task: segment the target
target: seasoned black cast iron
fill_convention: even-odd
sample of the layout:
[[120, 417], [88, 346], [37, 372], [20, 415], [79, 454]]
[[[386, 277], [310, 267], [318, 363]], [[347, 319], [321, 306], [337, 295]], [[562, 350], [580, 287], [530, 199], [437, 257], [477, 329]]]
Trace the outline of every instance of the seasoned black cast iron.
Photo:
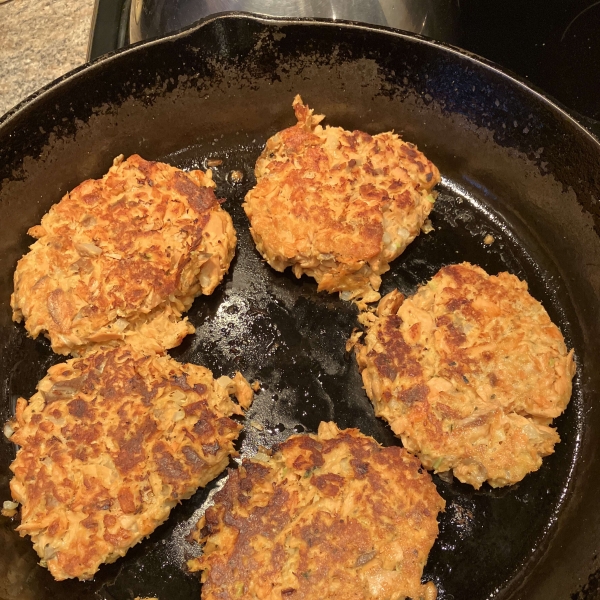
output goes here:
[[[432, 220], [436, 231], [418, 238], [384, 276], [383, 293], [396, 286], [409, 293], [445, 264], [467, 260], [493, 273], [506, 269], [527, 281], [576, 352], [578, 367], [572, 403], [556, 424], [563, 440], [539, 470], [511, 488], [492, 491], [433, 479], [448, 505], [424, 575], [438, 584], [441, 599], [579, 599], [596, 597], [598, 573], [600, 470], [599, 333], [600, 261], [600, 144], [560, 109], [495, 67], [453, 49], [416, 37], [379, 28], [327, 22], [266, 19], [230, 14], [208, 20], [179, 34], [104, 58], [48, 87], [5, 117], [0, 127], [0, 421], [10, 418], [18, 395], [29, 397], [49, 366], [59, 361], [44, 340], [32, 341], [11, 319], [9, 301], [15, 264], [32, 241], [25, 233], [63, 194], [86, 178], [104, 175], [116, 155], [136, 153], [185, 168], [205, 166], [206, 158], [221, 158], [224, 164], [214, 169], [219, 191], [235, 221], [240, 244], [230, 273], [211, 298], [198, 298], [189, 314], [198, 331], [170, 354], [180, 360], [202, 363], [220, 374], [238, 370], [264, 384], [247, 419], [262, 423], [264, 430], [249, 427], [240, 444], [242, 454], [305, 429], [314, 431], [321, 419], [333, 419], [342, 427], [355, 426], [386, 444], [398, 443], [384, 423], [376, 418], [365, 395], [354, 359], [344, 354], [344, 344], [356, 323], [354, 306], [317, 292], [314, 281], [274, 272], [261, 261], [251, 241], [241, 203], [253, 180], [253, 165], [267, 137], [294, 122], [290, 101], [297, 92], [332, 124], [373, 133], [393, 129], [417, 144], [444, 174]], [[55, 582], [38, 563], [29, 541], [14, 534], [15, 521], [0, 520], [0, 599], [94, 598], [124, 600], [140, 595], [172, 600], [200, 597], [199, 579], [184, 572], [183, 561], [194, 549], [184, 539], [209, 491], [201, 491], [175, 509], [167, 523], [113, 565], [103, 566], [93, 582]], [[9, 464], [16, 449], [4, 439], [0, 444], [0, 500], [8, 499]], [[227, 174], [236, 169], [246, 174], [242, 184], [233, 183]], [[488, 233], [496, 239], [490, 247], [482, 242]]]

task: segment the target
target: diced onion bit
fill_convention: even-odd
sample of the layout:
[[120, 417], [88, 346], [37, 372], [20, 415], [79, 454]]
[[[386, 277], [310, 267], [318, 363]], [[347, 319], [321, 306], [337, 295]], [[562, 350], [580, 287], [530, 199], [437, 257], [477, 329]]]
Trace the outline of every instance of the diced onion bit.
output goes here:
[[85, 382], [85, 377], [80, 376], [69, 380], [59, 381], [55, 383], [50, 390], [44, 393], [46, 403], [50, 403], [59, 400], [64, 400], [69, 399], [75, 396]]
[[19, 505], [17, 502], [11, 501], [4, 501], [3, 504], [3, 509], [9, 511], [15, 510], [17, 509]]
[[216, 167], [222, 165], [223, 161], [220, 159], [208, 159], [206, 163], [207, 167], [211, 167], [209, 168]]
[[377, 554], [377, 550], [372, 550], [374, 551], [368, 552], [363, 554], [358, 557], [355, 563], [355, 567], [360, 567], [371, 561]]
[[435, 230], [432, 224], [430, 219], [427, 219], [422, 226], [421, 229], [425, 234], [429, 233]]
[[102, 254], [102, 249], [94, 244], [92, 243], [75, 243], [75, 248], [80, 255], [89, 257], [94, 256], [98, 256]]
[[128, 327], [129, 323], [126, 319], [122, 318], [118, 318], [113, 324], [113, 327], [119, 331], [123, 331]]
[[452, 483], [453, 481], [453, 474], [452, 470], [448, 470], [450, 471], [445, 471], [438, 473], [439, 478], [443, 481], [447, 483]]
[[14, 430], [10, 424], [8, 423], [7, 422], [4, 426], [4, 430], [3, 431], [6, 438], [9, 439], [13, 435], [14, 431]]
[[229, 175], [229, 180], [230, 178], [231, 183], [239, 183], [243, 181], [244, 177], [244, 173], [238, 170], [232, 170]]

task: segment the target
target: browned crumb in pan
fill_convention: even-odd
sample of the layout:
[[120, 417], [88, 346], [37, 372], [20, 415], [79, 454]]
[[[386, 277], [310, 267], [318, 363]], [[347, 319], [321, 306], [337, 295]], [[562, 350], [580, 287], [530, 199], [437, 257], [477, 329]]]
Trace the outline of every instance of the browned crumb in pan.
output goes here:
[[561, 332], [551, 321], [543, 306], [528, 293], [526, 283], [506, 272], [492, 277], [478, 267], [465, 263], [444, 267], [413, 296], [405, 300], [396, 290], [381, 300], [376, 313], [364, 313], [361, 320], [369, 327], [363, 342], [357, 344], [357, 358], [366, 390], [375, 407], [376, 414], [386, 419], [408, 450], [418, 455], [425, 466], [437, 472], [452, 471], [457, 478], [478, 488], [486, 481], [494, 487], [510, 485], [541, 466], [542, 458], [552, 453], [560, 438], [550, 422], [564, 411], [570, 399], [575, 366], [572, 350], [568, 352]]
[[15, 322], [24, 320], [27, 331], [35, 338], [41, 333], [47, 335], [56, 353], [80, 355], [100, 344], [128, 343], [139, 348], [159, 352], [178, 345], [194, 328], [181, 314], [189, 309], [196, 295], [212, 293], [228, 269], [234, 253], [236, 236], [230, 216], [221, 207], [214, 194], [210, 171], [183, 171], [159, 162], [149, 162], [134, 154], [126, 160], [119, 156], [103, 179], [85, 181], [69, 193], [42, 218], [41, 223], [28, 231], [37, 240], [17, 265], [11, 302]]
[[439, 170], [412, 144], [405, 142], [394, 132], [385, 132], [373, 136], [360, 131], [347, 131], [339, 127], [321, 126], [324, 115], [317, 115], [296, 96], [293, 105], [298, 123], [269, 139], [256, 165], [257, 184], [246, 196], [244, 207], [251, 224], [251, 232], [258, 250], [272, 267], [280, 272], [290, 266], [297, 277], [306, 274], [317, 279], [320, 291], [339, 292], [344, 299], [354, 299], [362, 303], [378, 300], [382, 274], [389, 270], [389, 263], [398, 257], [423, 228], [430, 228], [428, 217], [435, 199], [432, 189], [440, 180]]
[[[21, 523], [17, 529], [22, 536], [29, 535], [39, 556], [57, 580], [69, 578], [90, 579], [102, 563], [112, 562], [149, 534], [166, 519], [174, 506], [216, 477], [228, 464], [230, 456], [235, 453], [233, 443], [243, 427], [229, 418], [250, 405], [254, 393], [239, 372], [233, 380], [225, 376], [215, 381], [209, 369], [189, 364], [181, 364], [166, 356], [145, 356], [126, 346], [107, 349], [51, 367], [30, 400], [19, 399], [15, 418], [6, 428], [11, 440], [20, 447], [10, 468], [15, 473], [10, 485], [13, 499], [21, 504]], [[236, 394], [239, 405], [230, 400], [231, 393]]]
[[270, 456], [263, 454], [244, 460], [239, 469], [230, 471], [228, 480], [198, 525], [193, 537], [204, 544], [204, 556], [187, 562], [192, 571], [202, 570], [202, 598], [206, 600], [232, 598], [265, 599], [345, 599], [414, 598], [435, 599], [437, 591], [433, 582], [421, 584], [422, 572], [429, 552], [438, 534], [437, 514], [446, 506], [427, 473], [421, 471], [419, 461], [400, 447], [382, 448], [373, 438], [363, 435], [356, 429], [339, 430], [334, 423], [321, 423], [318, 434], [295, 435], [277, 447]]

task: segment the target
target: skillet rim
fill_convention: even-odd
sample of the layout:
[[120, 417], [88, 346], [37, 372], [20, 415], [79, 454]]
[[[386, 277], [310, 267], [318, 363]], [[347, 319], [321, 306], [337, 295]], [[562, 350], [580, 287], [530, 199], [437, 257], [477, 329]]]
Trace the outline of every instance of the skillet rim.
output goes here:
[[214, 21], [232, 18], [243, 18], [263, 23], [282, 24], [307, 24], [340, 27], [357, 30], [377, 31], [381, 33], [415, 41], [466, 59], [495, 73], [533, 95], [550, 109], [555, 111], [596, 145], [600, 153], [600, 139], [573, 116], [567, 107], [543, 90], [512, 71], [482, 56], [448, 43], [435, 40], [419, 34], [400, 29], [355, 21], [337, 20], [326, 18], [278, 17], [243, 11], [222, 11], [203, 18], [185, 27], [166, 35], [145, 40], [112, 51], [79, 66], [36, 90], [0, 117], [0, 130], [36, 101], [77, 76], [82, 72], [90, 71], [99, 66], [117, 60], [119, 56], [126, 55], [136, 51], [140, 48], [183, 38]]

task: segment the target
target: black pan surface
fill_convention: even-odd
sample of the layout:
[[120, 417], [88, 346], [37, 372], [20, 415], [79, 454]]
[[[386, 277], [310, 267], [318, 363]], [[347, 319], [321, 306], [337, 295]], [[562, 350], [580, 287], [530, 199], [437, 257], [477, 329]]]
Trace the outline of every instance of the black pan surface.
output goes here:
[[[433, 479], [448, 504], [424, 576], [437, 582], [440, 599], [596, 599], [600, 518], [596, 508], [600, 485], [600, 463], [595, 440], [600, 439], [599, 264], [600, 145], [559, 108], [498, 69], [456, 50], [412, 36], [379, 28], [329, 22], [267, 19], [235, 14], [215, 17], [176, 35], [104, 58], [50, 86], [4, 118], [0, 125], [0, 420], [11, 417], [18, 396], [29, 397], [49, 366], [64, 359], [53, 355], [46, 341], [27, 339], [23, 327], [11, 323], [9, 303], [14, 266], [31, 241], [25, 233], [63, 194], [84, 179], [103, 175], [115, 155], [135, 153], [185, 168], [204, 168], [209, 157], [224, 160], [213, 173], [238, 231], [239, 245], [231, 271], [212, 297], [196, 299], [189, 316], [198, 331], [170, 354], [179, 360], [203, 364], [219, 375], [239, 370], [262, 383], [239, 444], [242, 455], [252, 454], [258, 444], [269, 446], [298, 431], [315, 431], [320, 420], [335, 420], [340, 427], [357, 427], [386, 445], [399, 443], [385, 423], [375, 418], [353, 358], [344, 352], [344, 343], [357, 323], [355, 307], [332, 296], [317, 293], [314, 281], [272, 271], [259, 257], [251, 240], [241, 202], [254, 181], [253, 166], [268, 136], [295, 122], [290, 104], [295, 93], [328, 117], [326, 123], [373, 133], [393, 129], [417, 144], [439, 168], [444, 178], [432, 217], [435, 232], [420, 236], [384, 275], [382, 293], [397, 287], [408, 294], [445, 264], [469, 260], [494, 274], [505, 269], [526, 280], [575, 351], [578, 365], [571, 405], [556, 422], [562, 441], [539, 470], [511, 488], [474, 490], [463, 484]], [[19, 539], [13, 521], [0, 516], [0, 599], [91, 598], [123, 600], [145, 595], [172, 600], [200, 597], [200, 581], [184, 571], [183, 560], [199, 551], [184, 539], [199, 516], [213, 484], [176, 508], [163, 526], [113, 565], [103, 566], [93, 582], [55, 582], [38, 563], [28, 539]], [[14, 446], [3, 439], [0, 443], [0, 500], [7, 499]], [[231, 170], [243, 171], [243, 183], [232, 183]], [[490, 246], [482, 242], [487, 233], [496, 239]]]

